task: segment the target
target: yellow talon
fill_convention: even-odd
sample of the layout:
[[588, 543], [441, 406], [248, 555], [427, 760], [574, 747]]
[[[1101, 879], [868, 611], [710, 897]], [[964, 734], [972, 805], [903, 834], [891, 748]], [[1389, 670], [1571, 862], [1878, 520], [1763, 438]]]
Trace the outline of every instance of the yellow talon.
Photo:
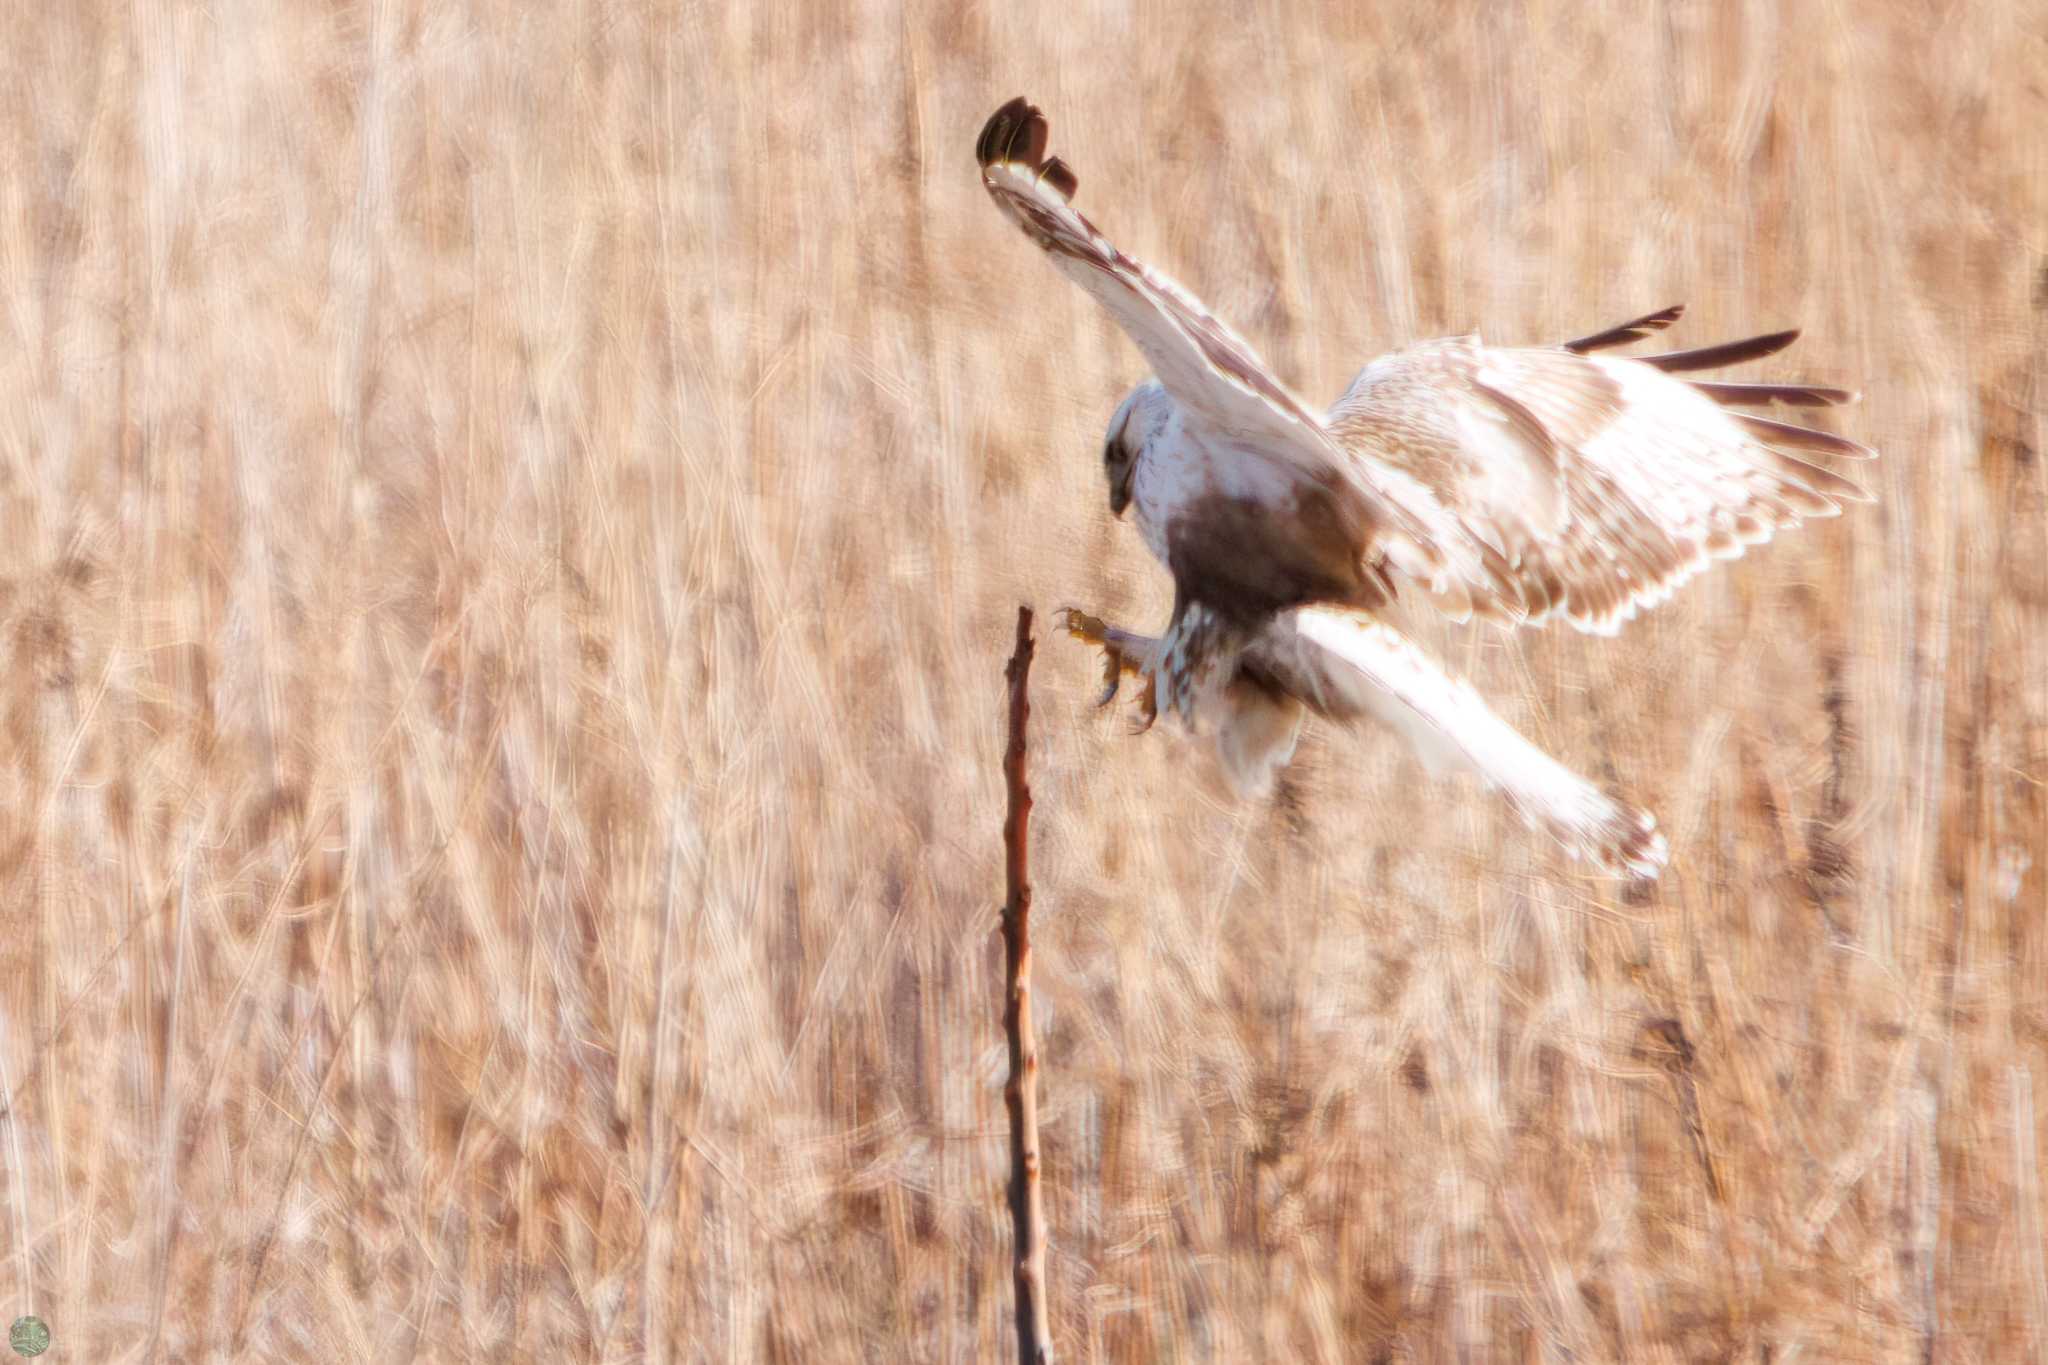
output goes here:
[[1145, 680], [1143, 689], [1139, 698], [1138, 709], [1143, 718], [1142, 722], [1133, 726], [1132, 734], [1143, 734], [1150, 730], [1157, 721], [1156, 679], [1148, 676]]
[[1107, 640], [1107, 629], [1103, 621], [1076, 608], [1068, 607], [1062, 609], [1062, 625], [1073, 637], [1085, 643], [1096, 645], [1105, 645]]
[[1103, 678], [1104, 688], [1095, 705], [1099, 708], [1110, 704], [1119, 693], [1123, 669], [1121, 655], [1113, 646], [1103, 642], [1104, 655], [1103, 662]]
[[1138, 662], [1132, 659], [1112, 637], [1110, 630], [1101, 619], [1075, 608], [1062, 608], [1061, 624], [1073, 638], [1103, 650], [1103, 673], [1104, 689], [1096, 703], [1098, 707], [1110, 704], [1119, 695], [1122, 678], [1126, 673], [1144, 678], [1144, 688], [1139, 698], [1139, 710], [1143, 718], [1133, 733], [1142, 733], [1153, 726], [1157, 713], [1155, 683]]

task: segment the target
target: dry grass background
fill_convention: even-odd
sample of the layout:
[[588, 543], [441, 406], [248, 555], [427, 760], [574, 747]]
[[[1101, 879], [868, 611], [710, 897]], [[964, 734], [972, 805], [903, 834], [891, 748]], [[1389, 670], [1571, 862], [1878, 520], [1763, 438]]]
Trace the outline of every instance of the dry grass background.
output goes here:
[[1039, 968], [1055, 1329], [1065, 1359], [2016, 1360], [2048, 1350], [2042, 1157], [2048, 1085], [2048, 531], [2042, 346], [2048, 330], [2048, 31], [2037, 4], [1346, 6], [859, 6], [139, 4], [24, 10], [0, 47], [0, 714], [0, 1062], [7, 1109], [0, 1313], [41, 1312], [63, 1360], [974, 1360], [1009, 1343], [998, 983], [1001, 664], [1017, 600], [1158, 620], [1165, 581], [1103, 507], [1096, 451], [1139, 357], [984, 201], [970, 158], [981, 118], [1019, 91], [1041, 102], [1100, 222], [1208, 296], [1307, 394], [1330, 396], [1379, 349], [1451, 330], [1546, 342], [1682, 298], [1691, 342], [1801, 322], [1793, 370], [1866, 387], [1847, 425], [1881, 445], [1880, 506], [1809, 529], [1702, 583], [1616, 642], [1429, 629], [1520, 725], [1660, 811], [1677, 862], [1645, 902], [1572, 871], [1470, 787], [1432, 784], [1375, 735], [1315, 733], [1277, 806], [1224, 801], [1203, 751], [1090, 713], [1094, 659], [1048, 639], [1037, 674]]

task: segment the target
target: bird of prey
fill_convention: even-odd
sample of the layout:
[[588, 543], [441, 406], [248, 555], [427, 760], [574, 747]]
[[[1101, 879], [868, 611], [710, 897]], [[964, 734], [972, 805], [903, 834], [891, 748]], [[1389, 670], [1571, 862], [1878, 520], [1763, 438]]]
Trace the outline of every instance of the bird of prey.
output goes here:
[[1303, 711], [1388, 722], [1434, 766], [1473, 770], [1574, 855], [1626, 876], [1655, 877], [1668, 855], [1654, 821], [1543, 754], [1381, 617], [1404, 579], [1453, 619], [1532, 625], [1560, 617], [1578, 630], [1607, 636], [1710, 564], [1869, 494], [1803, 454], [1870, 458], [1871, 449], [1840, 436], [1739, 410], [1779, 404], [1813, 409], [1853, 401], [1852, 392], [1813, 384], [1716, 382], [1678, 377], [1772, 355], [1798, 337], [1790, 330], [1697, 349], [1634, 357], [1605, 354], [1671, 325], [1683, 310], [1675, 306], [1555, 347], [1497, 347], [1470, 335], [1419, 343], [1368, 363], [1328, 412], [1316, 413], [1276, 378], [1249, 345], [1180, 285], [1115, 247], [1072, 203], [1078, 179], [1062, 160], [1047, 157], [1048, 123], [1021, 97], [991, 115], [976, 145], [983, 183], [996, 205], [1120, 323], [1155, 372], [1124, 399], [1110, 421], [1103, 456], [1113, 514], [1132, 508], [1146, 545], [1173, 575], [1175, 603], [1163, 637], [1153, 640], [1071, 611], [1069, 630], [1105, 650], [1109, 701], [1126, 671], [1142, 677], [1147, 720], [1163, 707], [1194, 729], [1213, 727], [1226, 774], [1241, 791], [1262, 790], [1291, 755]]

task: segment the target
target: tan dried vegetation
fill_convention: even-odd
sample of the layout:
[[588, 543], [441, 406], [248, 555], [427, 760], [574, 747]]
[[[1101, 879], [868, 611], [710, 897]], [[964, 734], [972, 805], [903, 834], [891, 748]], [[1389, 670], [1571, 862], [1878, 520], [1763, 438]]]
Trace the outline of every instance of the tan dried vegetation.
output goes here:
[[43, 1314], [67, 1360], [977, 1360], [1009, 1343], [999, 979], [1002, 662], [1017, 601], [1158, 621], [1166, 580], [1104, 508], [1096, 451], [1137, 353], [983, 201], [970, 154], [982, 117], [1015, 92], [1043, 103], [1099, 222], [1210, 298], [1308, 395], [1333, 395], [1363, 359], [1418, 334], [1549, 341], [1683, 299], [1682, 344], [1797, 322], [1809, 336], [1780, 368], [1866, 388], [1845, 426], [1881, 446], [1876, 507], [1811, 527], [1699, 583], [1615, 642], [1428, 628], [1520, 725], [1661, 813], [1676, 864], [1647, 900], [1572, 871], [1470, 787], [1432, 783], [1376, 736], [1315, 732], [1277, 804], [1228, 803], [1195, 745], [1091, 713], [1095, 660], [1048, 638], [1036, 677], [1038, 964], [1054, 1330], [1064, 1359], [2017, 1359], [2048, 1347], [2041, 1152], [2048, 1091], [2048, 498], [2043, 482], [2048, 43], [2036, 4], [1615, 4], [1238, 6], [830, 6], [161, 4], [28, 6], [0, 45], [0, 651], [4, 1304]]

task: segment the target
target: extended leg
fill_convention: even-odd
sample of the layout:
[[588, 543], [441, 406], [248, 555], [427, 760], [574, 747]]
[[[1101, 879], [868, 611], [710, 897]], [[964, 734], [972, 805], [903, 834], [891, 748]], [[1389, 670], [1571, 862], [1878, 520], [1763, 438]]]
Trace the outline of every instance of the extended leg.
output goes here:
[[1143, 721], [1136, 729], [1140, 733], [1151, 728], [1157, 717], [1155, 674], [1159, 650], [1159, 640], [1108, 625], [1099, 618], [1070, 607], [1062, 611], [1062, 624], [1072, 637], [1103, 649], [1105, 690], [1097, 702], [1098, 706], [1109, 704], [1118, 695], [1123, 677], [1128, 674], [1143, 681], [1138, 704]]

